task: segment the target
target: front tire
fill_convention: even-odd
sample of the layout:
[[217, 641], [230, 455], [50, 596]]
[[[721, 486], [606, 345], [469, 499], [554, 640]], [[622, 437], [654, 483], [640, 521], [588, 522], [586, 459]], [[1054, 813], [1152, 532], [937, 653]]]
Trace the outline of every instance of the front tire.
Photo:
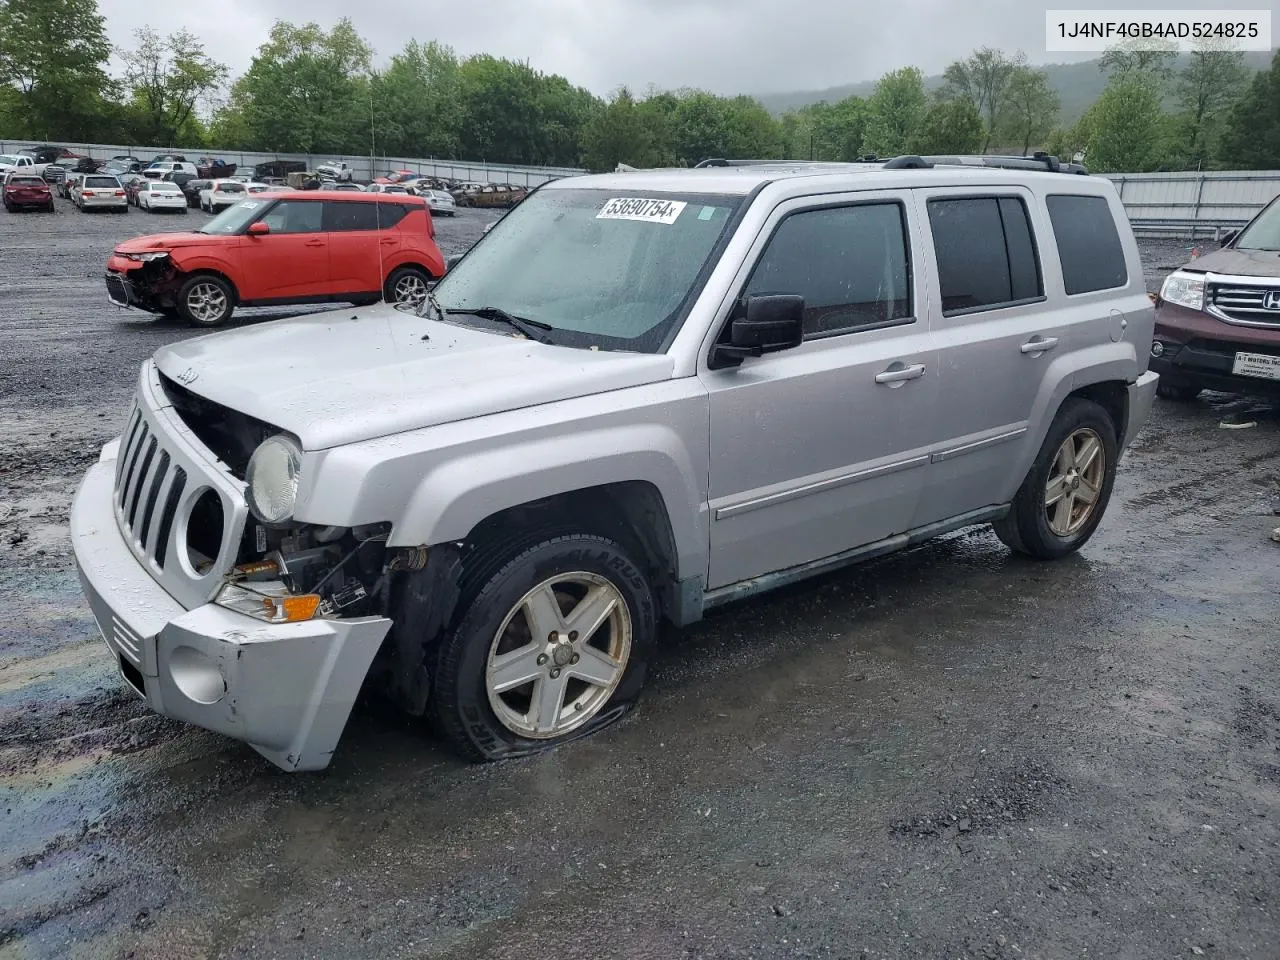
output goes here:
[[644, 679], [646, 657], [656, 632], [656, 606], [646, 575], [621, 544], [603, 537], [579, 533], [548, 537], [510, 553], [492, 553], [465, 574], [460, 618], [440, 644], [432, 682], [431, 711], [437, 726], [460, 756], [478, 762], [532, 754], [587, 735], [620, 718], [634, 706]]
[[1009, 515], [992, 523], [997, 536], [1013, 550], [1040, 559], [1058, 559], [1078, 550], [1088, 541], [1102, 519], [1112, 491], [1119, 451], [1116, 425], [1107, 411], [1096, 402], [1073, 396], [1064, 403], [1050, 428], [1038, 456], [1014, 498]]
[[234, 309], [234, 292], [228, 283], [219, 277], [209, 274], [197, 274], [184, 282], [178, 293], [177, 304], [179, 313], [186, 322], [195, 327], [216, 327], [229, 320]]

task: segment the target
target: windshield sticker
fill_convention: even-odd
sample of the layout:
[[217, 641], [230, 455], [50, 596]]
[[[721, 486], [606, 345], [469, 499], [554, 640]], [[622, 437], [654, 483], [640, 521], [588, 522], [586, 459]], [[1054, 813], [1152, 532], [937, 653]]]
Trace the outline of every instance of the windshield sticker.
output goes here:
[[704, 221], [708, 221], [712, 219], [715, 213], [716, 208], [712, 206], [703, 206], [699, 214], [699, 220]]
[[673, 224], [687, 205], [685, 201], [677, 201], [637, 198], [614, 198], [607, 201], [597, 215], [597, 219], [606, 219], [629, 220], [658, 223], [669, 225]]

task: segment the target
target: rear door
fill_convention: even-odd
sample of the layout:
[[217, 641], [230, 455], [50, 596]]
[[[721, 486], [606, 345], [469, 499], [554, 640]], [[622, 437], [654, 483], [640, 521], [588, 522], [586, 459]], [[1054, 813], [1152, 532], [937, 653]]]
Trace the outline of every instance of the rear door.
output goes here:
[[380, 295], [385, 277], [384, 265], [395, 257], [401, 243], [397, 225], [404, 216], [405, 208], [398, 204], [369, 200], [325, 200], [325, 227], [329, 241], [332, 291], [335, 295]]
[[[241, 237], [243, 277], [238, 288], [242, 300], [293, 300], [323, 298], [330, 293], [328, 236], [323, 229], [323, 202], [314, 200], [288, 199], [277, 202], [261, 219], [271, 229], [267, 235], [245, 235]], [[267, 201], [249, 199], [241, 202], [267, 205]]]
[[1070, 376], [1056, 368], [1071, 364], [1069, 313], [1059, 297], [1047, 298], [1042, 252], [1052, 236], [1037, 198], [1024, 187], [1012, 185], [987, 188], [940, 188], [916, 190], [931, 256], [926, 257], [931, 318], [939, 354], [939, 396], [930, 465], [914, 526], [920, 526], [1009, 501], [1022, 481], [1017, 468], [1028, 446], [1041, 442], [1031, 426], [1041, 418], [1037, 412], [1050, 403], [1056, 385]]

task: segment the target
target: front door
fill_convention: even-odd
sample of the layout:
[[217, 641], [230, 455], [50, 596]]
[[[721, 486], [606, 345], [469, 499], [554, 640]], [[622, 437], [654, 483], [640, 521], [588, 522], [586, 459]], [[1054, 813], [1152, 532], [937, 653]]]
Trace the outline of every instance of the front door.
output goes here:
[[913, 212], [896, 196], [861, 192], [842, 198], [792, 200], [777, 207], [766, 226], [741, 292], [799, 294], [805, 298], [805, 338], [800, 347], [743, 361], [740, 366], [703, 370], [710, 405], [710, 557], [707, 586], [711, 589], [834, 555], [906, 531], [915, 512], [925, 470], [936, 383], [936, 357], [922, 308], [921, 288], [913, 262]]
[[[241, 300], [288, 300], [292, 298], [310, 298], [326, 295], [331, 291], [328, 236], [323, 230], [323, 201], [298, 199], [278, 201], [261, 219], [271, 229], [267, 235], [243, 235], [241, 242], [246, 254], [243, 258], [243, 279], [239, 293]], [[264, 202], [250, 199], [247, 203]]]

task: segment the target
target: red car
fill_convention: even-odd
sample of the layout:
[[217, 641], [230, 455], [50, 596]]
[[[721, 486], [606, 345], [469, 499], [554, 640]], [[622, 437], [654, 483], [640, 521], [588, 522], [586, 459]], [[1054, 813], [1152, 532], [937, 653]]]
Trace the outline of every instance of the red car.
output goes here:
[[119, 305], [180, 317], [195, 326], [216, 326], [229, 320], [235, 307], [301, 303], [348, 302], [363, 305], [385, 299], [390, 302], [411, 302], [426, 296], [429, 283], [445, 274], [446, 265], [434, 239], [434, 228], [428, 209], [419, 197], [335, 191], [294, 191], [286, 193], [261, 193], [237, 202], [193, 233], [161, 234], [130, 239], [118, 246], [107, 262], [106, 285], [110, 299]]
[[3, 204], [7, 211], [12, 212], [19, 208], [34, 207], [50, 212], [55, 212], [54, 200], [50, 186], [41, 177], [31, 174], [10, 174], [4, 181], [2, 190]]

